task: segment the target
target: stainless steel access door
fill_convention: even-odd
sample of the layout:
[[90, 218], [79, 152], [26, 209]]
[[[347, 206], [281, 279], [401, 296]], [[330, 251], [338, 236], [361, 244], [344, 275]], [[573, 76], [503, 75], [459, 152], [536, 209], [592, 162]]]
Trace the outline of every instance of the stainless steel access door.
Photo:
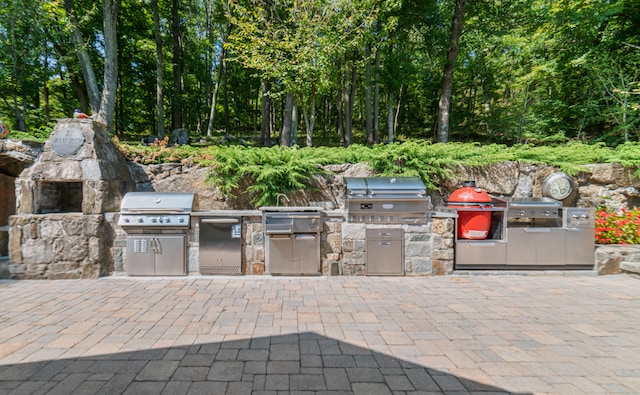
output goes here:
[[268, 235], [268, 272], [273, 275], [316, 275], [320, 274], [320, 233], [291, 233], [289, 234], [272, 234]]
[[382, 228], [378, 229], [366, 229], [366, 275], [404, 275], [404, 237], [402, 229], [387, 229]]
[[240, 218], [201, 218], [199, 225], [199, 269], [201, 274], [220, 274], [237, 275], [242, 274], [242, 224]]
[[129, 275], [186, 275], [186, 235], [182, 234], [168, 235], [142, 235], [128, 235], [126, 241], [127, 245], [126, 254], [126, 268]]
[[565, 265], [565, 231], [561, 228], [552, 228], [544, 227], [540, 228], [532, 227], [524, 228], [507, 228], [507, 265], [514, 265], [530, 266], [541, 265]]

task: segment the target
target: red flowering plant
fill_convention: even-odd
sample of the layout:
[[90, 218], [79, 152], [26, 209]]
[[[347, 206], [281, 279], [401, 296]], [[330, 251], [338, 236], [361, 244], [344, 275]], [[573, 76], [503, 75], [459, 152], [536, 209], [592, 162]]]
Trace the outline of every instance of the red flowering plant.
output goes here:
[[635, 207], [630, 210], [623, 209], [619, 212], [614, 212], [604, 208], [598, 208], [596, 213], [595, 236], [595, 242], [598, 244], [640, 244], [640, 209]]

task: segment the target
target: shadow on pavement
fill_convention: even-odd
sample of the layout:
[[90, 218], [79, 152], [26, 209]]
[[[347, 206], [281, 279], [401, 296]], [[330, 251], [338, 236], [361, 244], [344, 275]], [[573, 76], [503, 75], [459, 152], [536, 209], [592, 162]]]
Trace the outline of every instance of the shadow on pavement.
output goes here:
[[312, 333], [301, 333], [215, 343], [164, 348], [1, 366], [0, 371], [0, 393], [57, 394], [208, 394], [290, 393], [302, 391], [306, 393], [402, 394], [416, 391], [432, 393], [510, 393], [503, 389], [460, 377]]

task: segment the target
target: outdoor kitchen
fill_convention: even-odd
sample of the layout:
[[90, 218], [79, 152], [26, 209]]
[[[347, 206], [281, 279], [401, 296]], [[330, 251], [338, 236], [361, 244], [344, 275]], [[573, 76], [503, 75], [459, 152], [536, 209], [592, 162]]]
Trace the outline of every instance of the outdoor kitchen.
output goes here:
[[[236, 209], [222, 206], [205, 186], [192, 181], [170, 183], [172, 190], [154, 182], [151, 173], [141, 177], [138, 165], [126, 162], [109, 141], [103, 129], [89, 120], [60, 120], [35, 162], [15, 177], [15, 210], [7, 210], [2, 230], [7, 236], [1, 246], [9, 256], [9, 270], [11, 278], [94, 278], [107, 275], [147, 276], [238, 275], [294, 276], [345, 275], [388, 276], [424, 276], [450, 274], [457, 270], [592, 270], [594, 266], [594, 233], [595, 212], [593, 208], [565, 206], [567, 195], [575, 191], [565, 175], [552, 172], [538, 197], [519, 197], [489, 194], [471, 181], [447, 195], [448, 200], [434, 203], [422, 180], [416, 177], [382, 177], [363, 172], [344, 173], [336, 177], [331, 190], [321, 201], [299, 200], [280, 193], [276, 206]], [[181, 177], [172, 166], [172, 177]]]

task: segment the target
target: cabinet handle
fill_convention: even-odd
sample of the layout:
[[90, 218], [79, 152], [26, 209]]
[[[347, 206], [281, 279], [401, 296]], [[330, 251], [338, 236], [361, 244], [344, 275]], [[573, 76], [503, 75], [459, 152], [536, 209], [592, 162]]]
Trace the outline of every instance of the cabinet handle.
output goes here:
[[225, 218], [221, 218], [219, 219], [202, 219], [202, 222], [205, 223], [210, 224], [208, 223], [231, 224], [237, 223], [240, 222], [236, 219]]

